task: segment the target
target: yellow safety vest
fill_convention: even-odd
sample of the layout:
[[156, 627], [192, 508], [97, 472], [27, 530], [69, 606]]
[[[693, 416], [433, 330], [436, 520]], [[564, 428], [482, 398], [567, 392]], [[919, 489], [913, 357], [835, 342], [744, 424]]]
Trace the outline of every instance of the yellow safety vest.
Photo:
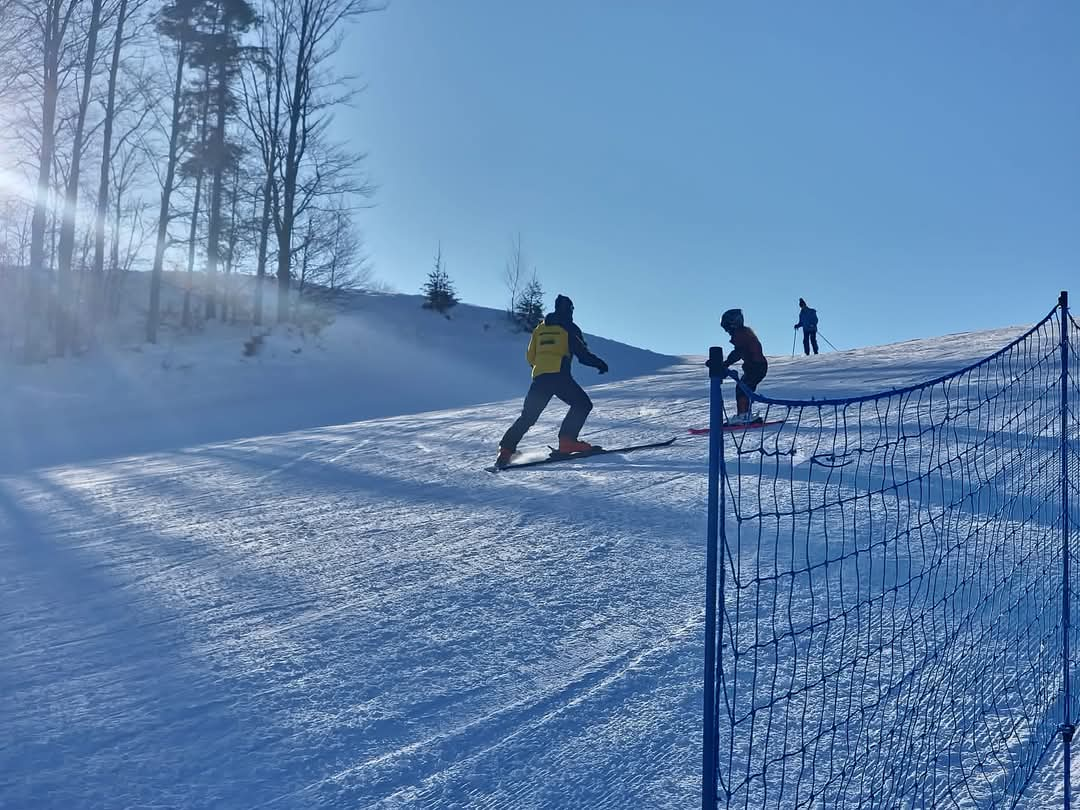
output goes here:
[[533, 368], [532, 374], [533, 378], [545, 374], [561, 372], [564, 359], [570, 357], [569, 340], [569, 334], [563, 327], [554, 325], [549, 326], [542, 323], [533, 331], [527, 352], [527, 360]]

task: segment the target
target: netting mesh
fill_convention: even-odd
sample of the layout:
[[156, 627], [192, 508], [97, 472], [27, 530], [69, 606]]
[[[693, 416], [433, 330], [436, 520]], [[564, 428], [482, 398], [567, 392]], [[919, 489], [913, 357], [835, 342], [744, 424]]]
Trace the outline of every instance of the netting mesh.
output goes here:
[[[1067, 467], [1066, 486], [1069, 533], [1069, 566], [1071, 574], [1070, 594], [1075, 596], [1080, 575], [1080, 532], [1076, 531], [1080, 524], [1080, 324], [1070, 314], [1067, 332], [1068, 360], [1066, 381], [1067, 395], [1067, 405], [1065, 417], [1066, 453]], [[1069, 634], [1069, 645], [1072, 661], [1080, 654], [1080, 619], [1074, 609]], [[1074, 680], [1069, 691], [1068, 716], [1074, 724], [1080, 716], [1080, 684]]]
[[[758, 399], [758, 411], [783, 425], [725, 437], [725, 537], [719, 549], [723, 596], [717, 615], [716, 738], [719, 807], [798, 808], [1003, 807], [1016, 802], [1055, 738], [1064, 712], [1063, 637], [1062, 380], [1060, 320], [1054, 312], [1012, 345], [969, 369], [920, 386], [862, 399], [802, 402]], [[1073, 518], [1080, 518], [1080, 442], [1066, 455], [1072, 468]], [[1079, 330], [1072, 335], [1071, 396], [1080, 403]]]

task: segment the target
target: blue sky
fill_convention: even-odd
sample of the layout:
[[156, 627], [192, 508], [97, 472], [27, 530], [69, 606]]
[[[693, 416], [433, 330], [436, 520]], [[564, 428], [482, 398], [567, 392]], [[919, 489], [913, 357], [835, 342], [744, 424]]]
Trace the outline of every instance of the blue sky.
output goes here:
[[387, 10], [364, 17], [349, 38], [341, 59], [368, 84], [352, 110], [337, 117], [338, 131], [368, 153], [367, 170], [380, 188], [361, 221], [378, 276], [402, 292], [418, 292], [439, 243], [464, 300], [498, 307], [505, 301], [500, 275], [516, 231], [551, 301], [557, 291], [573, 296], [583, 329], [658, 350], [696, 354], [725, 339], [717, 321], [724, 308], [741, 306], [772, 354], [789, 353], [800, 295], [820, 310], [822, 333], [841, 348], [1034, 321], [1080, 273], [1080, 47], [1080, 4], [1065, 2], [733, 2], [630, 0], [393, 0]]

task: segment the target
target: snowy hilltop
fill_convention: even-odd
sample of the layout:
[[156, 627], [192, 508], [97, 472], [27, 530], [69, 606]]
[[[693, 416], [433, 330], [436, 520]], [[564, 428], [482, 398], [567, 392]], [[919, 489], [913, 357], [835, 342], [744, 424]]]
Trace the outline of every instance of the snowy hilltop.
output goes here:
[[[529, 335], [515, 328], [504, 312], [460, 303], [445, 316], [422, 308], [421, 296], [352, 292], [312, 306], [300, 324], [263, 329], [210, 322], [197, 335], [167, 330], [155, 346], [142, 341], [141, 309], [146, 274], [132, 274], [127, 308], [105, 350], [87, 356], [28, 366], [0, 362], [0, 385], [7, 394], [0, 402], [0, 469], [168, 448], [184, 444], [231, 439], [491, 402], [519, 395], [527, 385], [530, 371], [524, 357]], [[589, 343], [609, 357], [613, 369], [604, 381], [626, 379], [675, 364], [679, 359], [591, 336]], [[179, 310], [180, 290], [173, 290], [165, 309]]]

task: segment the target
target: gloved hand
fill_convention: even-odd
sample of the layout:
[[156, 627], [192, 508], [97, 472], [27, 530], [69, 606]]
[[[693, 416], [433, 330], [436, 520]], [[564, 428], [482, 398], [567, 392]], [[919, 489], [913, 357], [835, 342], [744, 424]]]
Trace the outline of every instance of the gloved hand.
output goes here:
[[599, 364], [597, 368], [600, 374], [604, 374], [608, 373], [609, 369], [608, 365], [604, 360], [599, 360]]
[[800, 324], [795, 324], [794, 327], [795, 330], [798, 330], [800, 328], [799, 325]]

